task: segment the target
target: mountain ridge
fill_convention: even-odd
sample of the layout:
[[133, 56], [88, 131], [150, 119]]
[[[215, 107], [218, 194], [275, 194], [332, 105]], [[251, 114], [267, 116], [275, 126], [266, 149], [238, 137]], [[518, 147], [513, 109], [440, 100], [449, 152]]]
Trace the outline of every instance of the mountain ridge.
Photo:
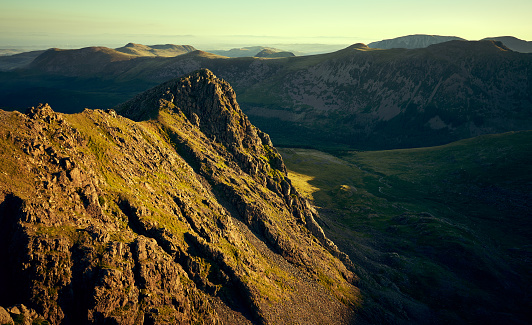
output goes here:
[[278, 51], [270, 49], [264, 49], [255, 55], [255, 57], [273, 58], [288, 57], [294, 57], [295, 55], [294, 53], [285, 51]]
[[455, 36], [425, 35], [427, 34], [413, 34], [415, 35], [410, 35], [393, 38], [369, 43], [368, 46], [372, 48], [390, 49], [395, 48], [405, 48], [409, 49], [422, 48], [426, 47], [430, 45], [436, 44], [453, 40], [461, 40], [466, 41], [465, 39]]
[[[31, 75], [33, 79], [37, 73], [45, 78], [80, 78], [64, 87], [70, 89], [79, 83], [83, 89], [85, 77], [93, 87], [95, 79], [110, 83], [114, 94], [131, 89], [131, 85], [145, 89], [165, 81], [201, 68], [207, 68], [229, 81], [239, 94], [239, 103], [255, 124], [264, 129], [281, 144], [290, 146], [304, 144], [309, 136], [317, 143], [325, 141], [329, 145], [378, 149], [436, 145], [482, 134], [527, 129], [531, 124], [529, 111], [532, 98], [529, 87], [531, 58], [529, 54], [510, 51], [499, 43], [488, 41], [450, 41], [419, 49], [373, 49], [360, 44], [327, 54], [267, 60], [256, 58], [225, 58], [202, 52], [192, 52], [172, 58], [138, 58], [113, 62], [101, 63], [91, 68], [87, 64], [73, 63], [55, 64], [53, 60], [43, 61], [32, 69], [15, 72], [20, 74], [20, 83], [28, 82], [25, 74]], [[3, 92], [9, 91], [14, 79], [6, 75], [10, 83]]]
[[184, 323], [277, 323], [287, 319], [303, 323], [347, 323], [354, 318], [353, 309], [361, 302], [350, 260], [325, 237], [315, 220], [317, 214], [290, 183], [282, 159], [267, 136], [251, 124], [239, 108], [232, 88], [208, 71], [202, 70], [152, 89], [119, 107], [121, 113], [135, 118], [137, 122], [117, 114], [114, 110], [89, 110], [73, 115], [56, 114], [47, 104], [31, 108], [25, 113], [0, 111], [0, 158], [3, 168], [0, 177], [0, 245], [11, 248], [0, 253], [4, 262], [0, 268], [0, 305], [13, 317], [18, 314], [27, 321], [47, 321], [53, 324], [100, 323], [109, 322], [127, 324], [150, 322], [157, 324]]
[[153, 56], [172, 57], [180, 55], [197, 50], [193, 46], [187, 45], [176, 45], [172, 44], [156, 45], [145, 45], [132, 43], [129, 43], [122, 47], [114, 49], [125, 54], [130, 54], [140, 56]]
[[524, 53], [532, 53], [532, 41], [527, 41], [511, 36], [500, 36], [498, 37], [490, 37], [482, 39], [484, 40], [492, 40], [499, 41], [503, 42], [506, 46], [515, 51], [521, 52]]

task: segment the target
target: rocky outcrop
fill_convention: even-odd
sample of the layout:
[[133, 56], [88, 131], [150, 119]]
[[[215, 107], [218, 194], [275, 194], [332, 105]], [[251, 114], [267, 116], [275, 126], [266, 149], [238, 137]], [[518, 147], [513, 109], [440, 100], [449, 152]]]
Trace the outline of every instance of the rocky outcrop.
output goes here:
[[0, 249], [0, 259], [8, 262], [0, 264], [0, 304], [8, 313], [0, 317], [17, 320], [12, 308], [22, 304], [29, 310], [24, 319], [42, 319], [52, 324], [109, 323], [115, 324], [264, 323], [349, 323], [360, 300], [349, 260], [326, 238], [315, 220], [317, 215], [291, 184], [281, 157], [265, 134], [253, 126], [239, 108], [232, 88], [205, 69], [157, 87], [122, 105], [115, 111], [88, 110], [76, 115], [57, 114], [47, 104], [29, 109], [26, 114], [0, 112]]
[[[314, 235], [336, 255], [347, 258], [338, 251], [335, 245], [327, 239], [314, 219], [314, 214], [308, 202], [300, 196], [287, 177], [286, 168], [279, 153], [273, 146], [268, 135], [254, 127], [238, 106], [235, 93], [228, 83], [218, 78], [209, 70], [202, 70], [187, 77], [173, 80], [142, 94], [117, 108], [120, 113], [137, 120], [157, 115], [162, 108], [168, 108], [174, 113], [182, 114], [209, 139], [222, 145], [223, 150], [215, 149], [222, 157], [230, 154], [229, 159], [236, 162], [242, 170], [278, 195], [282, 197], [296, 219], [301, 220]], [[245, 199], [231, 186], [227, 186], [223, 174], [209, 171], [217, 169], [214, 157], [209, 157], [195, 149], [195, 145], [186, 145], [187, 140], [169, 125], [168, 131], [176, 138], [195, 165], [200, 166], [200, 173], [223, 192], [237, 205], [240, 213], [245, 215], [254, 214], [253, 208], [248, 207]], [[254, 217], [248, 217], [251, 221]]]

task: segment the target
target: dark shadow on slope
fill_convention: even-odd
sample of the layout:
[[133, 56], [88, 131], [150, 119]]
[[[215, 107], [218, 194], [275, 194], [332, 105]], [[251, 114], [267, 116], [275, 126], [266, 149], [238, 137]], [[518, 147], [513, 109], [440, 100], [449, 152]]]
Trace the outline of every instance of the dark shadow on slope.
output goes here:
[[72, 265], [71, 268], [71, 283], [63, 288], [62, 292], [59, 295], [60, 299], [59, 303], [65, 314], [63, 321], [64, 324], [87, 324], [87, 311], [91, 308], [93, 292], [95, 285], [95, 280], [98, 275], [98, 270], [93, 267], [92, 263], [95, 253], [94, 248], [89, 244], [92, 240], [86, 230], [78, 230], [79, 236], [78, 242], [70, 248]]
[[27, 287], [20, 284], [22, 280], [19, 267], [21, 267], [19, 259], [24, 255], [17, 256], [22, 247], [21, 238], [22, 233], [19, 229], [18, 223], [21, 217], [23, 203], [22, 199], [11, 193], [0, 193], [0, 227], [0, 247], [8, 248], [4, 250], [0, 250], [0, 285], [0, 306], [9, 306], [23, 302], [26, 303], [24, 299], [28, 297], [27, 293], [20, 289]]
[[[264, 319], [260, 314], [258, 308], [251, 299], [251, 293], [249, 290], [231, 268], [226, 265], [221, 261], [215, 261], [213, 255], [205, 245], [199, 241], [197, 236], [191, 233], [185, 233], [185, 240], [189, 247], [188, 253], [192, 256], [197, 256], [202, 258], [211, 265], [211, 269], [207, 279], [201, 279], [198, 273], [193, 270], [195, 262], [189, 259], [184, 263], [189, 267], [187, 272], [192, 279], [201, 286], [203, 290], [220, 298], [223, 303], [236, 313], [240, 314], [253, 323], [264, 323]], [[213, 286], [219, 286], [219, 288], [214, 289]]]
[[[323, 228], [327, 235], [357, 264], [361, 290], [366, 297], [363, 312], [370, 323], [399, 323], [426, 324], [431, 316], [435, 322], [450, 323], [495, 323], [524, 324], [526, 319], [530, 319], [530, 277], [525, 270], [530, 269], [530, 260], [527, 256], [526, 233], [530, 234], [530, 225], [526, 216], [529, 211], [530, 193], [526, 194], [529, 164], [517, 158], [530, 151], [525, 146], [517, 147], [517, 135], [509, 142], [516, 144], [517, 155], [503, 155], [507, 147], [494, 142], [494, 167], [503, 161], [509, 166], [495, 173], [474, 164], [487, 164], [487, 145], [463, 147], [474, 161], [469, 161], [470, 170], [461, 170], [457, 162], [434, 159], [434, 152], [443, 153], [445, 148], [390, 152], [367, 153], [367, 160], [353, 161], [358, 164], [367, 163], [360, 169], [344, 156], [343, 164], [332, 164], [333, 158], [313, 161], [314, 165], [308, 164], [301, 158], [288, 159], [289, 149], [282, 154], [290, 170], [313, 177], [308, 183], [318, 189], [313, 195], [317, 205], [323, 205], [320, 214], [328, 226]], [[481, 179], [491, 181], [499, 186], [498, 190], [474, 180], [469, 173], [480, 169]], [[395, 173], [415, 175], [415, 182], [402, 181]], [[443, 178], [423, 182], [423, 177], [432, 176], [439, 170]], [[413, 159], [416, 165], [414, 171], [403, 168], [401, 164], [411, 165]], [[433, 155], [414, 160], [413, 156], [424, 152]], [[515, 244], [519, 249], [509, 251], [503, 247]], [[503, 192], [502, 185], [514, 189]], [[465, 160], [463, 152], [454, 152]], [[371, 166], [373, 162], [383, 169]], [[384, 166], [381, 161], [390, 162]]]
[[[118, 205], [121, 210], [128, 218], [128, 224], [132, 231], [139, 235], [142, 235], [154, 239], [161, 248], [168, 254], [173, 257], [175, 262], [181, 265], [191, 280], [195, 283], [196, 287], [209, 295], [217, 296], [230, 308], [254, 323], [261, 323], [262, 319], [256, 307], [250, 299], [250, 294], [238, 277], [234, 274], [232, 270], [221, 261], [216, 261], [210, 249], [201, 243], [198, 239], [198, 235], [191, 233], [185, 233], [185, 241], [190, 246], [186, 252], [172, 243], [168, 233], [165, 229], [152, 227], [142, 221], [142, 208], [137, 208], [127, 197], [121, 197]], [[211, 265], [212, 269], [207, 278], [202, 277], [199, 271], [197, 263], [192, 257], [199, 257], [203, 259]], [[184, 216], [189, 223], [194, 232], [201, 233], [194, 221], [183, 213]], [[139, 266], [136, 264], [134, 268], [135, 280], [139, 284], [138, 273]], [[179, 208], [182, 203], [178, 198], [173, 198]]]

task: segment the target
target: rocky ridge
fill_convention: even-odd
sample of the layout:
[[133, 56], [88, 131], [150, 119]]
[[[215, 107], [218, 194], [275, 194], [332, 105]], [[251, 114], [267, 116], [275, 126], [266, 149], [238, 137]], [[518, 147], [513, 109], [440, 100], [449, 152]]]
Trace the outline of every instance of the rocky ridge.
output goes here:
[[25, 113], [0, 111], [0, 161], [0, 258], [5, 262], [0, 267], [0, 317], [18, 322], [48, 322], [52, 324], [108, 323], [115, 324], [262, 323], [347, 323], [353, 320], [355, 307], [361, 302], [350, 260], [326, 238], [315, 220], [317, 216], [308, 202], [299, 195], [287, 177], [283, 161], [266, 135], [252, 125], [239, 108], [232, 87], [205, 69], [159, 86], [118, 107], [121, 116], [114, 111], [89, 110], [73, 115], [56, 114], [48, 105], [39, 105]]

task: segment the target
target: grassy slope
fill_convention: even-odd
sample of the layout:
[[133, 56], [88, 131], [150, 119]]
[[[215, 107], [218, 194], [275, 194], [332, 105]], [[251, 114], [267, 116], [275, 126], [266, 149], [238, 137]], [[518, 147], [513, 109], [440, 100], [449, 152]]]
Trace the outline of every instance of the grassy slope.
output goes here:
[[530, 299], [526, 292], [530, 289], [531, 224], [532, 146], [532, 131], [485, 136], [461, 141], [438, 147], [401, 150], [346, 153], [339, 158], [318, 151], [299, 149], [285, 149], [281, 151], [295, 184], [304, 194], [312, 197], [320, 212], [326, 233], [349, 254], [359, 269], [362, 290], [365, 295], [366, 316], [374, 321], [386, 321], [425, 322], [429, 319], [445, 322], [498, 320], [515, 323], [524, 318]]

